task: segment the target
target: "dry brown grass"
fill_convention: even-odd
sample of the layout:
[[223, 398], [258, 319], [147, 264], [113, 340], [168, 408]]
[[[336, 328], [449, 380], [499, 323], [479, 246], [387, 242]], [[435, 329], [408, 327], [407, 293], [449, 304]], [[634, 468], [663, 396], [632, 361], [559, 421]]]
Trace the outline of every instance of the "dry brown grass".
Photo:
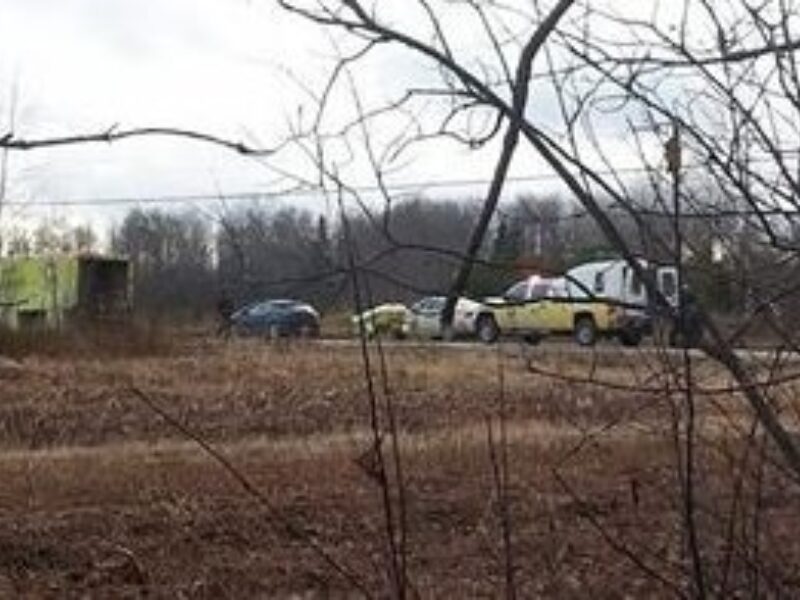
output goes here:
[[[367, 400], [358, 349], [350, 347], [193, 339], [172, 341], [172, 352], [134, 355], [29, 355], [16, 366], [0, 370], [0, 595], [44, 597], [178, 597], [221, 598], [351, 595], [354, 591], [285, 527], [287, 522], [300, 527], [356, 572], [378, 596], [385, 594], [380, 495], [359, 459], [369, 444]], [[507, 412], [511, 510], [519, 592], [522, 597], [671, 596], [673, 592], [644, 574], [629, 558], [609, 546], [608, 535], [670, 580], [684, 584], [688, 570], [682, 545], [668, 407], [663, 395], [570, 383], [558, 377], [597, 378], [618, 384], [651, 384], [659, 365], [651, 355], [624, 353], [577, 355], [546, 347], [526, 352], [538, 367], [560, 376], [533, 375], [519, 358], [486, 351], [393, 347], [387, 353], [407, 480], [411, 579], [423, 597], [490, 597], [502, 595], [503, 572], [497, 506], [486, 439], [486, 418], [498, 409], [498, 361], [502, 362]], [[740, 455], [748, 414], [729, 396], [725, 410], [703, 399], [701, 406], [701, 527], [713, 573], [722, 573], [724, 514], [732, 499], [731, 460]], [[775, 552], [785, 565], [798, 564], [797, 520], [788, 518], [798, 498], [771, 467], [763, 489], [763, 553]], [[270, 509], [246, 494], [219, 466], [127, 391], [133, 382], [169, 413], [219, 448], [266, 495]], [[700, 379], [712, 386], [726, 383], [719, 373], [705, 366]], [[774, 576], [789, 587], [792, 567]], [[747, 584], [747, 570], [738, 568], [735, 584]]]
[[20, 358], [28, 356], [41, 356], [75, 358], [82, 357], [128, 357], [161, 354], [168, 354], [174, 350], [174, 332], [154, 322], [142, 320], [125, 321], [104, 323], [100, 322], [72, 323], [60, 329], [28, 330], [17, 331], [0, 328], [0, 355], [8, 357]]

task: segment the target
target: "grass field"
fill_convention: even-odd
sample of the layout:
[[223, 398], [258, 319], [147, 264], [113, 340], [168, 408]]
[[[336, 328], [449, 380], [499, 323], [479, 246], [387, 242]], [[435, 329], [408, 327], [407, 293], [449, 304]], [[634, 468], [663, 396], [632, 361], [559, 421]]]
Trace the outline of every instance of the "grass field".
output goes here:
[[[18, 362], [0, 362], [0, 597], [130, 597], [199, 598], [388, 596], [390, 587], [383, 498], [376, 474], [363, 361], [357, 347], [211, 340], [192, 337], [136, 354], [93, 352], [30, 353]], [[378, 355], [372, 352], [381, 428], [387, 423], [384, 389], [388, 388], [397, 423], [405, 495], [407, 572], [412, 592], [422, 597], [497, 597], [506, 594], [511, 558], [514, 589], [519, 597], [669, 597], [691, 593], [691, 563], [687, 546], [674, 424], [681, 424], [681, 396], [669, 395], [669, 371], [656, 353], [567, 354], [547, 345], [530, 351], [507, 346], [505, 351], [394, 347], [386, 350], [387, 380], [381, 379]], [[799, 496], [757, 429], [751, 437], [751, 419], [738, 395], [722, 392], [731, 382], [705, 362], [696, 366], [697, 385], [713, 392], [697, 396], [695, 516], [706, 583], [719, 597], [794, 596], [800, 585], [800, 519], [796, 516]], [[251, 492], [186, 434], [190, 433], [212, 445], [254, 486]], [[793, 425], [795, 389], [788, 383], [779, 390], [788, 424]], [[499, 487], [494, 472], [507, 454], [507, 483]], [[389, 495], [397, 517], [397, 487]], [[510, 544], [504, 546], [504, 513]]]

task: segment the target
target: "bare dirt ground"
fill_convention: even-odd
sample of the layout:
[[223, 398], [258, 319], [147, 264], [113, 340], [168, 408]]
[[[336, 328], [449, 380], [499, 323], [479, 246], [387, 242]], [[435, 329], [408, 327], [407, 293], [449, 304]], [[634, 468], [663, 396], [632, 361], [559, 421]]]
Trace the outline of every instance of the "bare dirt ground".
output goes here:
[[[358, 348], [194, 339], [174, 344], [171, 350], [134, 356], [35, 354], [0, 366], [0, 597], [107, 598], [385, 597], [390, 595], [384, 506], [375, 468], [364, 368]], [[688, 549], [673, 424], [682, 409], [666, 390], [671, 380], [656, 353], [562, 355], [545, 347], [528, 352], [533, 372], [517, 354], [394, 347], [386, 351], [388, 388], [397, 418], [405, 490], [407, 571], [412, 595], [423, 597], [499, 597], [508, 591], [501, 508], [507, 507], [514, 589], [519, 597], [669, 597], [692, 594]], [[791, 596], [800, 593], [799, 495], [735, 394], [722, 393], [730, 382], [709, 366], [697, 365], [697, 381], [710, 393], [698, 396], [695, 510], [705, 583], [718, 597]], [[258, 493], [257, 498], [186, 435], [187, 431], [209, 443], [237, 468]], [[496, 486], [488, 430], [491, 422], [496, 457], [507, 451], [509, 477], [505, 495]], [[795, 392], [788, 383], [780, 390], [790, 416]], [[380, 405], [385, 404], [377, 354], [373, 354]], [[500, 445], [502, 413], [506, 443]]]

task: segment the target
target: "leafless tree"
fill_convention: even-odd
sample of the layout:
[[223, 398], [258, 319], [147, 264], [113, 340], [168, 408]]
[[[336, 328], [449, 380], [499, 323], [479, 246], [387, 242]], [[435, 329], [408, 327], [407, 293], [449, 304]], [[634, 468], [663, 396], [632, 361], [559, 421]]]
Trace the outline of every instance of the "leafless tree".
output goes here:
[[[682, 280], [692, 279], [683, 266], [700, 253], [685, 242], [684, 220], [688, 214], [695, 224], [705, 221], [724, 231], [711, 233], [730, 249], [737, 247], [737, 239], [786, 264], [793, 264], [797, 252], [792, 240], [797, 212], [798, 130], [797, 8], [792, 2], [722, 3], [706, 0], [648, 7], [643, 18], [613, 12], [613, 4], [563, 1], [524, 8], [470, 1], [450, 5], [422, 0], [414, 4], [415, 16], [402, 19], [387, 6], [354, 0], [311, 2], [282, 0], [284, 8], [333, 32], [353, 51], [340, 61], [329, 85], [335, 85], [339, 71], [357, 72], [365, 56], [383, 52], [410, 55], [434, 68], [439, 79], [424, 78], [385, 105], [363, 109], [355, 118], [359, 128], [371, 127], [389, 111], [415, 116], [402, 139], [389, 143], [401, 151], [430, 138], [458, 140], [476, 149], [497, 142], [499, 155], [479, 219], [464, 250], [467, 257], [455, 277], [445, 321], [451, 318], [454, 299], [464, 288], [504, 188], [512, 159], [523, 141], [545, 161], [655, 297], [661, 297], [635, 257], [639, 252], [609, 213], [609, 203], [628, 215], [652, 256], [668, 257], [679, 266]], [[684, 349], [680, 363], [666, 363], [682, 402], [676, 406], [676, 433], [682, 519], [690, 565], [687, 593], [703, 597], [714, 588], [704, 554], [697, 486], [696, 382], [692, 355]], [[758, 384], [762, 366], [744, 361], [733, 349], [731, 336], [705, 310], [699, 309], [708, 337], [703, 349], [726, 367], [794, 479], [800, 476], [800, 451], [769, 388]], [[624, 176], [625, 163], [605, 146], [601, 128], [625, 137], [632, 158], [649, 180], [652, 195], [643, 203]], [[788, 291], [785, 284], [754, 297], [755, 278], [747, 277], [748, 318], [763, 313]], [[461, 27], [472, 17], [472, 38], [484, 37], [466, 49], [448, 24], [457, 13]], [[555, 94], [560, 108], [561, 123], [537, 115]], [[721, 202], [713, 206], [704, 195], [710, 180]], [[784, 346], [795, 347], [790, 333], [780, 329], [775, 336]], [[753, 258], [728, 254], [737, 272]], [[739, 219], [734, 232], [718, 226], [728, 215]], [[668, 219], [666, 227], [656, 227], [656, 218]], [[542, 59], [542, 48], [548, 49], [546, 64]], [[440, 112], [425, 112], [432, 103]], [[534, 65], [544, 66], [540, 76]]]
[[154, 314], [171, 314], [175, 316], [204, 315], [213, 304], [214, 292], [214, 275], [211, 262], [211, 238], [208, 224], [193, 214], [172, 214], [157, 210], [144, 211], [137, 209], [127, 214], [120, 226], [111, 232], [112, 250], [121, 255], [128, 256], [134, 265], [133, 273], [136, 279], [137, 304], [141, 310]]

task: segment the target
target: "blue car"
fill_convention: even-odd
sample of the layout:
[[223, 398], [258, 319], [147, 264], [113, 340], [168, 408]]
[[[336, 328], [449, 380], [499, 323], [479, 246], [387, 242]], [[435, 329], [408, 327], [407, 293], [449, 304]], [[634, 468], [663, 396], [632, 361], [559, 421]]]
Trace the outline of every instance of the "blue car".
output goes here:
[[294, 300], [267, 300], [250, 304], [238, 310], [231, 315], [230, 322], [232, 331], [238, 335], [251, 336], [264, 336], [272, 338], [295, 336], [308, 337], [315, 337], [319, 335], [320, 328], [318, 312], [309, 304]]

